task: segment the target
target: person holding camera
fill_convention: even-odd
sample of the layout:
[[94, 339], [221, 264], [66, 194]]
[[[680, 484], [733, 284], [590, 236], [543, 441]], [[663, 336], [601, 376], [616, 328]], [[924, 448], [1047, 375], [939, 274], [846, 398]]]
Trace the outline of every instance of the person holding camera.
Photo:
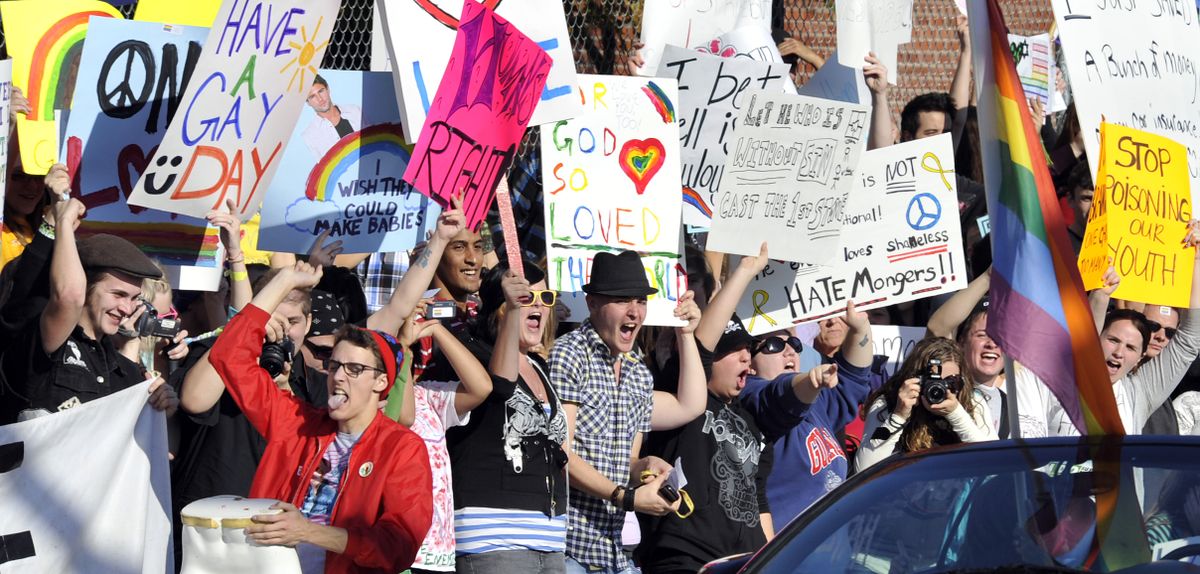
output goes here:
[[896, 374], [881, 388], [874, 392], [867, 402], [870, 406], [865, 418], [864, 441], [855, 456], [856, 468], [860, 471], [896, 452], [915, 452], [935, 446], [997, 439], [996, 431], [989, 422], [990, 412], [981, 394], [976, 391], [970, 377], [961, 371], [964, 360], [959, 346], [950, 339], [936, 337], [921, 340], [912, 350]]
[[420, 437], [380, 413], [380, 401], [388, 397], [405, 352], [391, 335], [349, 326], [339, 331], [327, 365], [327, 405], [318, 408], [280, 391], [273, 377], [259, 363], [263, 343], [285, 339], [289, 326], [282, 317], [269, 313], [294, 292], [310, 290], [321, 279], [322, 269], [302, 262], [280, 271], [228, 325], [210, 351], [210, 363], [248, 420], [266, 438], [267, 446], [250, 491], [251, 497], [279, 499], [280, 514], [253, 516], [255, 524], [246, 528], [246, 535], [258, 544], [297, 547], [304, 571], [340, 573], [359, 572], [398, 572], [410, 566], [431, 523], [432, 487], [428, 456]]
[[142, 282], [142, 296], [139, 307], [122, 324], [118, 331], [117, 339], [120, 352], [129, 359], [139, 363], [147, 370], [160, 373], [169, 378], [174, 366], [187, 357], [189, 349], [184, 339], [188, 337], [188, 331], [183, 329], [179, 314], [172, 305], [172, 289], [169, 283], [163, 279], [146, 278]]

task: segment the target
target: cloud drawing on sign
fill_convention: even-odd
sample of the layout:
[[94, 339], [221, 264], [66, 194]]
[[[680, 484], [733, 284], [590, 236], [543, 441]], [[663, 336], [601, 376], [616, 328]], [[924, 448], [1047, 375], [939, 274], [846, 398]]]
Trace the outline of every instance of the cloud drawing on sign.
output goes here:
[[642, 195], [650, 181], [661, 168], [665, 160], [665, 148], [657, 138], [649, 138], [645, 140], [631, 139], [624, 144], [619, 154], [619, 161], [622, 169], [634, 184], [638, 195]]
[[300, 197], [286, 208], [284, 219], [286, 225], [294, 230], [315, 235], [318, 221], [331, 219], [337, 217], [341, 207], [331, 200], [319, 201], [310, 200], [306, 197]]

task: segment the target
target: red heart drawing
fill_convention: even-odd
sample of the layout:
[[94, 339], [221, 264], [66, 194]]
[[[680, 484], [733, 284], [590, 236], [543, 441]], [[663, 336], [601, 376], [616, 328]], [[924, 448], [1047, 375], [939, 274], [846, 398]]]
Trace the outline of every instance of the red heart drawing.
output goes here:
[[[447, 27], [453, 30], [457, 30], [459, 19], [447, 12], [435, 3], [434, 0], [414, 0], [415, 3], [436, 20]], [[502, 0], [485, 0], [482, 4], [493, 11], [498, 7]]]
[[645, 140], [629, 140], [622, 147], [618, 158], [622, 169], [628, 177], [632, 180], [639, 195], [643, 194], [649, 182], [661, 168], [665, 160], [665, 148], [657, 138], [650, 138]]

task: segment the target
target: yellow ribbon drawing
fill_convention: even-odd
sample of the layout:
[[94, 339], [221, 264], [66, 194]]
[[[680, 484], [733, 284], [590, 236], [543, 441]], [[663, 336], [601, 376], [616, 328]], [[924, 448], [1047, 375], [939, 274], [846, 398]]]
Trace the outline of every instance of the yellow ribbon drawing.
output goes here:
[[761, 309], [761, 306], [767, 303], [769, 299], [768, 292], [761, 290], [755, 290], [752, 298], [753, 314], [749, 324], [749, 331], [753, 332], [756, 319], [761, 316], [772, 326], [777, 326], [777, 322], [774, 320]]
[[948, 170], [944, 169], [940, 160], [933, 152], [926, 152], [922, 158], [921, 165], [923, 169], [929, 172], [939, 174], [948, 191], [953, 191], [954, 187], [946, 176], [947, 173], [954, 174], [955, 170]]

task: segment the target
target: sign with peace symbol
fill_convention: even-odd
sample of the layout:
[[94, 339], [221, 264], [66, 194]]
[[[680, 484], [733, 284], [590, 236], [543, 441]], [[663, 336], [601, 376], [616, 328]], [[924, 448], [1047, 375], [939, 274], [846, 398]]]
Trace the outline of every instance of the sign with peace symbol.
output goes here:
[[942, 213], [942, 205], [935, 196], [929, 193], [922, 193], [913, 197], [910, 201], [906, 211], [906, 221], [911, 228], [918, 231], [927, 230], [935, 226], [940, 220]]

